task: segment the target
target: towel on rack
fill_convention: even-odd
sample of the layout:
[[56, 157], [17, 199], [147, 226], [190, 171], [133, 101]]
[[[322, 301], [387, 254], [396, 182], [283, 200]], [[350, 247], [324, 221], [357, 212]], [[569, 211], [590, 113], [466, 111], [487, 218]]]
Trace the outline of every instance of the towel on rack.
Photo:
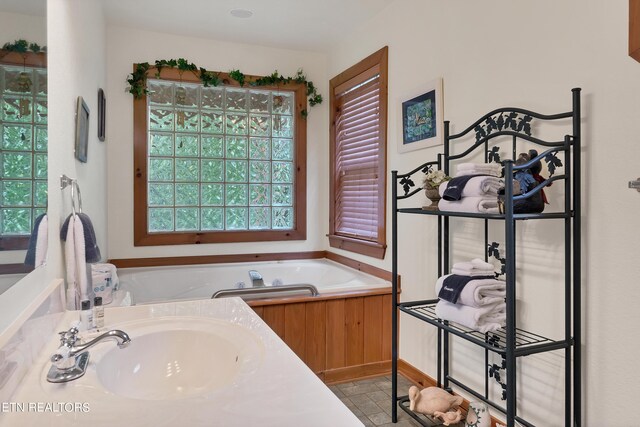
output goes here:
[[438, 204], [439, 210], [444, 211], [462, 212], [471, 213], [499, 213], [497, 196], [493, 197], [486, 196], [484, 197], [465, 197], [458, 201], [454, 201], [440, 200]]
[[91, 222], [85, 214], [71, 214], [65, 221], [61, 230], [61, 239], [65, 242], [64, 246], [68, 288], [67, 292], [68, 308], [73, 309], [78, 309], [81, 301], [89, 297], [90, 289], [88, 281], [87, 262], [95, 262], [100, 260], [100, 252], [95, 239], [95, 234]]
[[491, 195], [497, 195], [499, 190], [504, 187], [504, 181], [496, 176], [477, 174], [479, 175], [468, 175], [454, 178], [451, 180], [440, 184], [439, 189], [440, 196], [444, 199], [450, 201], [455, 201], [465, 197], [475, 197]]
[[39, 215], [35, 220], [33, 228], [26, 254], [24, 264], [35, 268], [45, 263], [48, 246], [48, 218], [46, 213]]
[[[461, 290], [455, 303], [477, 308], [504, 302], [506, 286], [505, 282], [491, 277], [480, 278], [470, 277], [469, 280]], [[446, 275], [441, 277], [436, 281], [435, 290], [438, 296], [443, 299], [440, 295], [449, 278], [454, 275]]]
[[467, 262], [458, 262], [453, 264], [453, 268], [470, 272], [480, 272], [480, 271], [493, 273], [495, 268], [492, 264], [485, 261], [479, 258], [476, 258], [472, 260]]
[[[80, 221], [82, 225], [84, 238], [85, 258], [87, 263], [94, 263], [101, 260], [101, 254], [98, 246], [94, 228], [90, 219], [85, 213], [79, 213], [75, 215]], [[61, 239], [65, 240], [67, 233], [67, 228], [69, 227], [70, 219], [74, 216], [71, 213], [67, 218], [63, 224], [61, 231]]]
[[469, 328], [483, 333], [495, 331], [505, 326], [506, 322], [506, 304], [502, 302], [487, 305], [479, 308], [458, 304], [453, 304], [447, 301], [441, 300], [436, 304], [435, 311], [437, 316], [441, 319], [458, 323]]
[[[474, 278], [470, 276], [465, 276], [450, 274], [438, 279], [441, 284], [438, 294], [438, 298], [454, 303], [458, 303], [461, 294], [468, 284], [474, 280]], [[487, 276], [483, 276], [482, 279], [491, 279], [494, 277]]]
[[474, 175], [481, 174], [492, 175], [490, 176], [500, 177], [502, 173], [502, 165], [495, 163], [462, 163], [457, 166], [456, 172], [456, 176]]

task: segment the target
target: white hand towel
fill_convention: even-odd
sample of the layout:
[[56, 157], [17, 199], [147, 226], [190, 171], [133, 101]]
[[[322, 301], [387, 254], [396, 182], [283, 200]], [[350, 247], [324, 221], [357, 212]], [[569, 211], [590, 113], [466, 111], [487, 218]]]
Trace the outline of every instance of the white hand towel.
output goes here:
[[485, 306], [478, 308], [457, 304], [453, 304], [447, 301], [441, 300], [436, 304], [435, 311], [437, 316], [442, 319], [458, 323], [471, 329], [484, 333], [498, 330], [506, 325], [506, 304], [503, 302]]
[[462, 163], [457, 166], [457, 171], [476, 170], [484, 170], [495, 171], [500, 172], [502, 168], [502, 165], [497, 163]]
[[438, 204], [439, 210], [444, 211], [462, 212], [471, 213], [499, 213], [497, 196], [492, 197], [464, 197], [458, 201], [448, 201], [441, 199]]
[[75, 228], [74, 225], [75, 219], [73, 216], [69, 218], [69, 223], [66, 236], [64, 248], [65, 256], [65, 262], [67, 281], [67, 308], [70, 310], [75, 310], [79, 308], [79, 298], [78, 287], [76, 281], [76, 253], [74, 233]]
[[45, 264], [48, 247], [48, 222], [47, 215], [44, 215], [38, 227], [35, 256], [35, 267]]
[[451, 268], [451, 273], [454, 274], [462, 276], [476, 277], [480, 277], [493, 276], [495, 272], [494, 271], [480, 270], [473, 270], [469, 271], [469, 270], [458, 269], [454, 267]]
[[[474, 197], [492, 195], [497, 195], [500, 188], [504, 187], [503, 180], [494, 176], [488, 176], [477, 176], [469, 179], [461, 193], [461, 197]], [[444, 182], [439, 187], [439, 193], [442, 198], [448, 185], [448, 182]]]
[[[496, 304], [504, 301], [506, 285], [504, 281], [493, 279], [476, 279], [470, 281], [465, 285], [458, 298], [457, 303], [468, 306], [477, 308]], [[446, 275], [439, 278], [436, 283], [435, 288], [436, 295], [438, 295], [443, 285], [444, 280], [451, 275]]]
[[471, 272], [475, 270], [476, 271], [486, 271], [493, 272], [494, 268], [493, 264], [486, 262], [479, 258], [476, 258], [468, 262], [460, 262], [453, 264], [453, 268], [454, 268]]

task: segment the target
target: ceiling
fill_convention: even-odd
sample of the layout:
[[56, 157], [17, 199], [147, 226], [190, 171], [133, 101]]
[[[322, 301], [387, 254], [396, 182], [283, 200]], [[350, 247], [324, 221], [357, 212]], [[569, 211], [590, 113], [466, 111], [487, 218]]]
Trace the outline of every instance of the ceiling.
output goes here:
[[[180, 35], [300, 50], [326, 52], [354, 28], [370, 19], [394, 1], [391, 0], [117, 0], [102, 0], [108, 24], [112, 25]], [[46, 0], [0, 0], [0, 11], [42, 16], [46, 14]], [[234, 9], [245, 9], [254, 12], [250, 18], [234, 18], [229, 12]]]
[[[393, 1], [389, 0], [179, 0], [103, 0], [107, 21], [111, 25], [138, 28], [152, 31], [243, 43], [293, 49], [326, 52], [354, 27], [370, 19]], [[245, 19], [232, 17], [229, 12], [233, 9], [246, 9], [253, 12], [253, 16]], [[17, 3], [21, 0], [10, 0]]]

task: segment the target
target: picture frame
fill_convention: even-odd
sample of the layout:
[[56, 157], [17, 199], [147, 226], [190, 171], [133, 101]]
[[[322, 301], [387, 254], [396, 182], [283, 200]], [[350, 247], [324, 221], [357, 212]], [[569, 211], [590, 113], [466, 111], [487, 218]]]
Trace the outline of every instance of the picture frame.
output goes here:
[[97, 108], [98, 108], [97, 117], [98, 124], [97, 126], [98, 138], [101, 142], [105, 141], [106, 127], [106, 100], [103, 89], [99, 87], [98, 91], [98, 95]]
[[443, 144], [443, 109], [442, 90], [443, 82], [442, 78], [437, 78], [423, 85], [412, 93], [421, 93], [416, 96], [409, 94], [400, 98], [399, 119], [401, 134], [398, 140], [398, 151], [402, 153], [432, 147]]
[[75, 147], [75, 157], [81, 162], [86, 163], [87, 161], [88, 142], [89, 130], [89, 120], [90, 112], [89, 108], [81, 96], [79, 96], [77, 102], [76, 124]]

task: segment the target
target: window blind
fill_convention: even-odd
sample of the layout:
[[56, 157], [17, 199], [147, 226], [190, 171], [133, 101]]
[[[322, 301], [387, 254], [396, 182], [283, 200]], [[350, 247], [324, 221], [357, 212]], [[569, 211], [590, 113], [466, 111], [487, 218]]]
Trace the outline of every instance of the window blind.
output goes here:
[[342, 85], [336, 88], [335, 143], [335, 194], [335, 234], [373, 241], [378, 239], [380, 193], [384, 191], [380, 168], [381, 148], [380, 119], [380, 75], [364, 72], [360, 77], [349, 81], [350, 85]]

